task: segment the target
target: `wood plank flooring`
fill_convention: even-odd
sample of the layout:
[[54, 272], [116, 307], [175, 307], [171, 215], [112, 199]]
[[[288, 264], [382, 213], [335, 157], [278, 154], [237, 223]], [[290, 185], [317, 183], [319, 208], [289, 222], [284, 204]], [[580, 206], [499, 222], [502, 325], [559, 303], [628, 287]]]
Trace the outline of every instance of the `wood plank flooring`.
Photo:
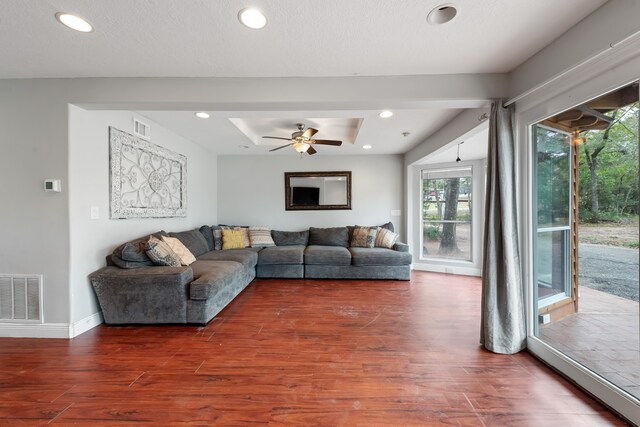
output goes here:
[[625, 425], [607, 410], [526, 353], [510, 356], [490, 354], [479, 346], [480, 280], [472, 278], [414, 271], [411, 282], [360, 281], [256, 280], [206, 327], [184, 326], [98, 327], [72, 340], [16, 339], [0, 338], [0, 426], [61, 424], [66, 425], [258, 425], [281, 426], [295, 425], [352, 426], [398, 425], [493, 426], [592, 426]]

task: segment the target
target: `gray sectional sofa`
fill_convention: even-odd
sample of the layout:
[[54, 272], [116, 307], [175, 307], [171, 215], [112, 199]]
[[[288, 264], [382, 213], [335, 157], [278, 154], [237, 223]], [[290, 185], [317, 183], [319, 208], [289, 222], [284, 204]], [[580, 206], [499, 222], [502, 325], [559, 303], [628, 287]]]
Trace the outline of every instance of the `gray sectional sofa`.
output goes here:
[[[165, 235], [179, 239], [197, 259], [191, 265], [178, 267], [155, 266], [145, 254], [145, 244], [149, 235], [120, 245], [107, 259], [107, 265], [89, 276], [107, 324], [207, 323], [241, 292], [255, 278], [371, 279], [410, 280], [411, 255], [406, 244], [396, 243], [392, 249], [349, 247], [349, 236], [354, 227], [314, 228], [299, 232], [275, 231], [271, 233], [276, 246], [225, 250], [216, 250], [212, 226], [204, 226], [199, 229], [176, 233], [157, 232], [154, 237]], [[392, 229], [392, 224], [382, 226]]]

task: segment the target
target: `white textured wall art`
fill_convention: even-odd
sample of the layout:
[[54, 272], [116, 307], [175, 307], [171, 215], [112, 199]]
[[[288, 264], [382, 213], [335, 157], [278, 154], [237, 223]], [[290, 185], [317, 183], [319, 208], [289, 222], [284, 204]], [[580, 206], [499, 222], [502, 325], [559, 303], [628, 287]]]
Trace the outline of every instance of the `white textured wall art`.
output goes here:
[[136, 218], [185, 217], [187, 208], [186, 157], [112, 127], [109, 129], [110, 149], [110, 181], [111, 219]]

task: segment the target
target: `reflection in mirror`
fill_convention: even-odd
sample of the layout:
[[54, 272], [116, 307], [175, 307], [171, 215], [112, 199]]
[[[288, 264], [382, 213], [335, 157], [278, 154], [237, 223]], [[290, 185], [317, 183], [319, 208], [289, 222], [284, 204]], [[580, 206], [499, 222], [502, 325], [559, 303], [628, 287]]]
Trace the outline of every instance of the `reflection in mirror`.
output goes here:
[[351, 209], [351, 172], [287, 172], [285, 175], [285, 186], [286, 210], [320, 210], [343, 209]]

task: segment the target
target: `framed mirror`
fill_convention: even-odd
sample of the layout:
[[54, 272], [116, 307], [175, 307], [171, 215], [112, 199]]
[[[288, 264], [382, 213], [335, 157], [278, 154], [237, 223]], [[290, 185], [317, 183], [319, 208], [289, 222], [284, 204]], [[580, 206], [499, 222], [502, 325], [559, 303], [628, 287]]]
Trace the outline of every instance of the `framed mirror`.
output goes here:
[[286, 210], [351, 210], [351, 171], [340, 171], [338, 172], [285, 172], [285, 198]]

